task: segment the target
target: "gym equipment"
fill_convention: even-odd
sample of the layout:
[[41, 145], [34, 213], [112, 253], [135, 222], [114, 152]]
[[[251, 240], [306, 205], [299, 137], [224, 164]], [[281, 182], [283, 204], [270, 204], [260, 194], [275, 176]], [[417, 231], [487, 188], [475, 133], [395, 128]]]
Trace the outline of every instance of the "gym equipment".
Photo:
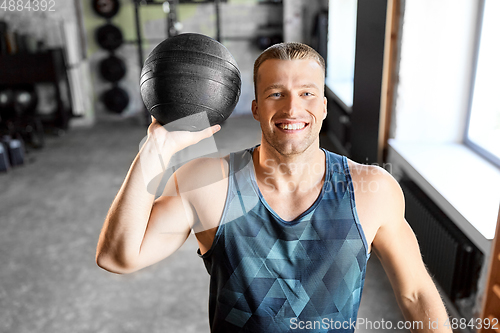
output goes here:
[[[237, 63], [229, 51], [220, 43], [205, 35], [190, 33], [185, 33], [166, 39], [153, 49], [144, 63], [140, 78], [140, 86], [142, 98], [148, 111], [163, 125], [185, 117], [206, 112], [210, 125], [219, 124], [228, 118], [237, 104], [241, 90], [241, 75]], [[198, 125], [194, 124], [188, 130], [199, 130]]]
[[101, 74], [104, 79], [110, 82], [116, 82], [122, 79], [126, 74], [126, 66], [124, 62], [119, 58], [111, 54], [110, 56], [102, 60], [99, 65], [99, 70]]
[[44, 128], [40, 117], [36, 116], [26, 117], [19, 120], [16, 125], [16, 130], [21, 136], [26, 146], [36, 149], [44, 148], [45, 143], [44, 132]]
[[36, 92], [33, 86], [27, 86], [18, 88], [14, 92], [14, 107], [18, 115], [25, 114], [32, 114], [36, 111], [36, 107], [38, 103], [38, 97]]
[[123, 89], [117, 86], [116, 86], [104, 92], [102, 96], [102, 100], [108, 110], [117, 113], [121, 113], [128, 106], [129, 102], [129, 97], [127, 92]]
[[99, 71], [104, 80], [113, 83], [113, 87], [102, 94], [101, 99], [108, 110], [115, 113], [120, 113], [126, 108], [129, 103], [129, 97], [126, 91], [117, 86], [117, 82], [123, 78], [126, 74], [126, 67], [124, 62], [112, 53], [123, 44], [123, 34], [119, 28], [109, 22], [110, 18], [116, 15], [120, 8], [120, 4], [118, 0], [93, 0], [92, 4], [95, 12], [99, 15], [107, 19], [109, 21], [95, 30], [95, 35], [98, 45], [111, 53], [108, 57], [102, 60], [99, 65]]
[[6, 148], [8, 155], [9, 161], [11, 166], [15, 166], [24, 164], [24, 158], [25, 154], [24, 145], [21, 138], [13, 138], [8, 135], [4, 135], [1, 140]]
[[0, 141], [0, 172], [5, 172], [9, 170], [10, 169], [10, 165], [8, 157], [8, 152], [3, 144]]
[[8, 88], [2, 88], [4, 89], [0, 89], [0, 119], [4, 121], [15, 117], [16, 115], [14, 107], [14, 93], [12, 89]]
[[92, 7], [96, 14], [107, 19], [111, 18], [117, 14], [120, 8], [120, 4], [118, 0], [93, 0], [92, 3]]
[[109, 51], [113, 51], [123, 44], [123, 35], [120, 29], [116, 26], [112, 24], [108, 23], [103, 25], [96, 29], [96, 39], [99, 46]]
[[[37, 91], [41, 83], [53, 85], [55, 95], [53, 99], [56, 108], [53, 113], [46, 113], [41, 117], [45, 127], [57, 130], [68, 130], [69, 119], [73, 116], [72, 111], [71, 97], [68, 76], [67, 66], [64, 55], [64, 49], [58, 48], [42, 52], [18, 54], [12, 55], [0, 55], [0, 86], [8, 88], [12, 90], [21, 90], [25, 88]], [[18, 96], [18, 107], [26, 107], [25, 103], [27, 100], [26, 96]], [[37, 95], [41, 98], [45, 95]]]

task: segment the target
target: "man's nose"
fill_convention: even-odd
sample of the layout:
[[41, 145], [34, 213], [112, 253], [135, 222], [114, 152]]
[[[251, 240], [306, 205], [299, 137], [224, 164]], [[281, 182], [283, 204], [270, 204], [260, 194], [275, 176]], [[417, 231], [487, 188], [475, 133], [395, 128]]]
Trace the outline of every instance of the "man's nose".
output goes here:
[[300, 110], [301, 106], [301, 102], [300, 97], [292, 94], [290, 94], [285, 98], [284, 105], [284, 110], [282, 111], [286, 111], [288, 114], [292, 115]]

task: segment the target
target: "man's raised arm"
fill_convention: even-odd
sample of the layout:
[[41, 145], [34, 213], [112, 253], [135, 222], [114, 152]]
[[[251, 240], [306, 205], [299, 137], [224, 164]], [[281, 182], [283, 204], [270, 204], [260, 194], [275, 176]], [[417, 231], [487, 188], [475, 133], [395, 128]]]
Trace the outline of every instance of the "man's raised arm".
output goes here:
[[[193, 223], [193, 216], [186, 211], [180, 196], [161, 197], [155, 201], [155, 191], [161, 178], [156, 176], [161, 175], [175, 153], [208, 137], [219, 130], [220, 126], [216, 125], [199, 132], [178, 131], [172, 132], [166, 131], [154, 118], [148, 129], [148, 136], [131, 166], [122, 185], [109, 210], [99, 237], [96, 253], [96, 262], [102, 268], [115, 273], [130, 273], [154, 263], [166, 257], [179, 248], [189, 235], [190, 227]], [[172, 176], [167, 185], [175, 187], [175, 180]], [[160, 226], [159, 220], [168, 221]]]

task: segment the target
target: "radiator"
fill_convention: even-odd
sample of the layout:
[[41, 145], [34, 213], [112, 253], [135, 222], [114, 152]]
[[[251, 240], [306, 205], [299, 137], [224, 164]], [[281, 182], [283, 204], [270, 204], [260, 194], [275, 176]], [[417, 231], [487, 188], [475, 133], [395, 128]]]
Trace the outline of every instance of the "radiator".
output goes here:
[[483, 255], [480, 251], [463, 233], [413, 181], [404, 178], [400, 183], [405, 196], [406, 206], [405, 216], [407, 220], [417, 237], [423, 258], [423, 260], [432, 276], [453, 303], [475, 294], [477, 287], [477, 281], [483, 260]]

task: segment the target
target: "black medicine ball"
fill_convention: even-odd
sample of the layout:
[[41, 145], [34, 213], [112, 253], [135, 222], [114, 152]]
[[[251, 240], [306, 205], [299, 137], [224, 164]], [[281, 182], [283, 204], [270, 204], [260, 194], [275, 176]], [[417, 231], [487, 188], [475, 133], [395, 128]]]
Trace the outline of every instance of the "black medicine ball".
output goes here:
[[[146, 60], [141, 73], [140, 85], [142, 98], [148, 110], [162, 125], [192, 115], [197, 115], [201, 118], [202, 113], [206, 112], [210, 125], [219, 124], [229, 117], [238, 102], [241, 89], [241, 75], [237, 63], [227, 49], [219, 42], [209, 37], [199, 34], [188, 33], [178, 35], [167, 39], [154, 48]], [[199, 125], [195, 122], [183, 129], [200, 130]]]

